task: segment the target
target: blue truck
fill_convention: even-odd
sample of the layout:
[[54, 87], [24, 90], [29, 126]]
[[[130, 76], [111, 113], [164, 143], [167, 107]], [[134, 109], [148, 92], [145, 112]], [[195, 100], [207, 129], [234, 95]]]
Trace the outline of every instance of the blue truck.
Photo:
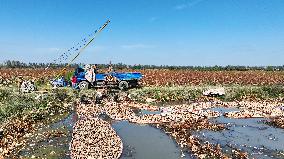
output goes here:
[[69, 85], [68, 81], [62, 76], [62, 77], [55, 79], [50, 80], [51, 85], [56, 88], [57, 87], [65, 87]]
[[75, 69], [74, 75], [77, 79], [76, 81], [79, 88], [80, 89], [88, 89], [92, 87], [113, 87], [118, 88], [122, 90], [127, 90], [128, 88], [132, 88], [139, 87], [140, 85], [139, 81], [141, 80], [143, 76], [141, 73], [137, 72], [126, 72], [122, 73], [120, 72], [100, 73], [95, 73], [95, 78], [93, 82], [87, 80], [85, 76], [86, 72], [86, 70], [80, 67], [79, 67]]

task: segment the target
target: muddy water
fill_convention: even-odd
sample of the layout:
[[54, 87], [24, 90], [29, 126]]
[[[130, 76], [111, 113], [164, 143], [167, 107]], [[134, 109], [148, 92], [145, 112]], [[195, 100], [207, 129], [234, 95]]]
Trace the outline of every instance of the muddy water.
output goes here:
[[[147, 125], [141, 125], [130, 123], [126, 121], [122, 121], [120, 122], [114, 122], [112, 125], [115, 130], [122, 140], [124, 145], [124, 150], [121, 159], [143, 159], [147, 158], [160, 159], [171, 159], [190, 158], [189, 154], [181, 152], [180, 147], [167, 135], [160, 130], [151, 126]], [[186, 156], [181, 157], [183, 153]]]
[[152, 111], [146, 110], [142, 110], [138, 113], [141, 115], [151, 114], [149, 115], [153, 114], [161, 114], [161, 111]]
[[40, 128], [34, 133], [29, 136], [25, 139], [27, 142], [26, 146], [21, 149], [18, 154], [22, 157], [27, 158], [56, 158], [69, 159], [70, 157], [69, 143], [71, 142], [72, 136], [73, 126], [76, 121], [77, 121], [77, 117], [75, 113], [71, 113], [64, 118], [48, 125], [43, 126]]
[[51, 128], [56, 128], [54, 129], [65, 126], [69, 131], [72, 131], [73, 129], [73, 127], [75, 123], [78, 119], [77, 115], [73, 112], [74, 113], [72, 113], [65, 118], [51, 125]]
[[[284, 158], [284, 129], [275, 128], [268, 125], [264, 123], [266, 119], [262, 118], [235, 119], [227, 118], [222, 116], [213, 120], [214, 122], [227, 124], [228, 128], [227, 130], [219, 131], [215, 132], [213, 131], [203, 130], [195, 133], [199, 138], [205, 141], [208, 141], [212, 143], [219, 143], [226, 153], [230, 154], [233, 147], [234, 148], [239, 149], [249, 153], [250, 158], [258, 158], [262, 159], [271, 158]], [[237, 111], [237, 109], [219, 108], [214, 108], [213, 110], [221, 112], [221, 113], [233, 111]]]

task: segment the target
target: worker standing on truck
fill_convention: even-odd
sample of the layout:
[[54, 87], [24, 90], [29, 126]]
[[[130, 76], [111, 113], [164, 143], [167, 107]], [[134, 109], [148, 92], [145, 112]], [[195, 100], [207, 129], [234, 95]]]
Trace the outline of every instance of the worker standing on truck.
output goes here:
[[108, 73], [112, 73], [114, 70], [113, 71], [113, 66], [110, 64], [108, 68]]
[[95, 80], [95, 71], [94, 70], [95, 66], [94, 68], [95, 65], [91, 67], [89, 64], [87, 67], [86, 65], [86, 70], [85, 77], [89, 82], [93, 83]]
[[97, 69], [98, 71], [96, 63], [95, 66], [94, 64], [92, 69], [93, 73], [93, 81], [91, 82], [95, 82], [96, 80], [96, 74], [98, 73]]
[[98, 70], [97, 65], [96, 63], [94, 66], [93, 64], [93, 68], [94, 74], [97, 74]]
[[111, 74], [114, 72], [113, 67], [111, 63], [112, 62], [110, 62], [107, 72], [108, 75], [105, 77], [105, 82], [116, 82], [116, 77], [115, 77]]

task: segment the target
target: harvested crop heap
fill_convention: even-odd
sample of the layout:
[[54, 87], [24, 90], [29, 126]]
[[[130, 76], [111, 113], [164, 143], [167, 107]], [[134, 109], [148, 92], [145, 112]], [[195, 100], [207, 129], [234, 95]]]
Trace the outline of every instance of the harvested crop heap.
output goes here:
[[110, 109], [110, 106], [106, 111], [105, 107], [91, 102], [87, 104], [77, 103], [76, 109], [79, 119], [74, 126], [73, 131], [73, 135], [71, 145], [71, 158], [87, 158], [85, 157], [94, 158], [99, 158], [112, 159], [119, 158], [122, 152], [123, 147], [121, 140], [109, 123], [99, 118], [98, 119], [99, 115], [105, 112], [112, 112], [115, 108]]
[[232, 118], [263, 118], [261, 117], [269, 118], [273, 118], [277, 117], [282, 116], [284, 115], [283, 106], [282, 107], [283, 103], [281, 102], [275, 102], [271, 103], [265, 102], [256, 102], [243, 101], [239, 102], [225, 102], [221, 104], [224, 105], [232, 107], [237, 107], [241, 109], [240, 111], [237, 111], [224, 114], [224, 116]]
[[109, 123], [98, 118], [91, 118], [93, 119], [81, 120], [80, 120], [75, 124], [73, 132], [73, 137], [71, 145], [71, 157], [74, 158], [86, 158], [88, 155], [88, 158], [99, 158], [112, 159], [119, 158], [122, 152], [122, 148], [123, 148], [121, 139], [118, 137], [116, 133], [112, 128]]
[[209, 118], [216, 117], [220, 116], [220, 113], [214, 111], [208, 110], [207, 110], [212, 104], [203, 102], [205, 103], [193, 103], [189, 105], [177, 105], [164, 108], [162, 108], [162, 113], [158, 114], [153, 114], [143, 115], [138, 118], [136, 122], [139, 123], [157, 123], [155, 124], [163, 123], [174, 122], [178, 123], [182, 123], [192, 119], [197, 120], [200, 118]]
[[283, 117], [279, 117], [272, 119], [270, 122], [269, 120], [269, 124], [270, 124], [277, 127], [284, 129], [284, 117], [282, 116]]
[[12, 155], [14, 154], [11, 154], [14, 149], [23, 144], [24, 141], [19, 140], [24, 134], [25, 133], [30, 131], [33, 129], [33, 125], [32, 121], [28, 120], [22, 120], [17, 118], [12, 120], [4, 126], [0, 133], [1, 133], [0, 138], [0, 158], [5, 157], [3, 156], [7, 157]]
[[181, 146], [182, 147], [186, 147], [190, 149], [193, 154], [199, 158], [210, 158], [214, 157], [221, 158], [229, 158], [223, 154], [221, 150], [220, 145], [215, 146], [208, 143], [201, 143], [196, 137], [192, 136], [189, 130], [193, 128], [196, 129], [207, 128], [205, 129], [219, 130], [225, 128], [221, 125], [212, 125], [208, 123], [208, 120], [205, 120], [201, 118], [197, 120], [194, 120], [188, 121], [185, 123], [181, 123], [161, 124], [161, 125]]

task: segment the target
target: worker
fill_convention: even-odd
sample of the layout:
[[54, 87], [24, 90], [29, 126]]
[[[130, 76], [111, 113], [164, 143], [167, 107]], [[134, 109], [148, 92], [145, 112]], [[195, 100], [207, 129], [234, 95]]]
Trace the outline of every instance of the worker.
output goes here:
[[90, 82], [92, 83], [95, 82], [95, 77], [96, 71], [95, 73], [96, 67], [95, 65], [91, 67], [89, 66], [86, 67], [87, 69], [85, 74], [85, 78]]
[[72, 88], [76, 89], [77, 87], [77, 76], [73, 76], [71, 79], [72, 84]]
[[113, 71], [113, 66], [111, 65], [109, 65], [108, 69], [108, 73], [112, 73]]
[[19, 76], [18, 80], [17, 81], [18, 90], [20, 93], [21, 86], [24, 80], [23, 80], [22, 76]]
[[94, 74], [97, 74], [98, 70], [97, 65], [96, 63], [94, 66], [93, 64], [93, 68]]
[[107, 83], [108, 82], [116, 82], [116, 77], [115, 77], [110, 73], [114, 72], [112, 64], [110, 63], [109, 67], [108, 68], [107, 74], [108, 72], [108, 74], [105, 79]]
[[96, 78], [96, 75], [98, 72], [97, 64], [93, 65], [93, 69], [92, 67], [93, 71], [92, 69], [93, 73], [93, 81], [91, 82], [95, 82]]

